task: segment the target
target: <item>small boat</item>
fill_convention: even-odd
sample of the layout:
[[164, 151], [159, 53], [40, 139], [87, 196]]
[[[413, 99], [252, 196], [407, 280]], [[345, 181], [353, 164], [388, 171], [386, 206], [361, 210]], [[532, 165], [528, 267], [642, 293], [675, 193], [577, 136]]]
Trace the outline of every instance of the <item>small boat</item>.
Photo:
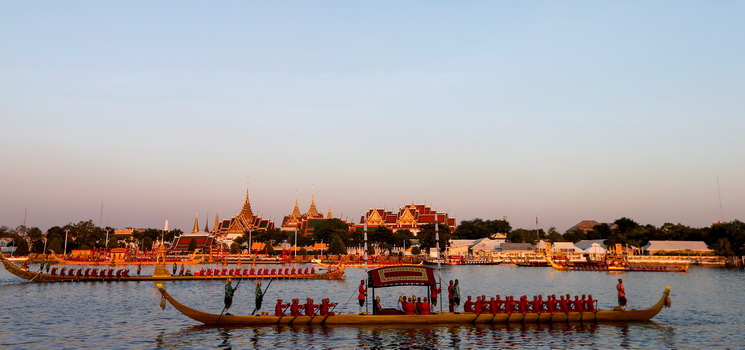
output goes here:
[[[603, 261], [593, 262], [581, 262], [561, 261], [557, 262], [551, 254], [546, 254], [546, 259], [549, 265], [554, 268], [561, 271], [598, 271], [621, 272], [687, 272], [689, 268], [689, 264], [661, 265], [646, 265], [636, 264], [638, 265], [629, 264], [625, 256], [619, 254], [606, 256]], [[547, 251], [550, 251], [550, 243], [547, 243]]]
[[[179, 302], [168, 293], [162, 283], [155, 283], [163, 298], [184, 315], [206, 325], [217, 326], [261, 326], [294, 325], [302, 326], [313, 325], [411, 325], [434, 324], [489, 324], [575, 322], [624, 322], [647, 321], [659, 313], [663, 307], [670, 305], [669, 295], [670, 287], [666, 287], [659, 301], [653, 306], [647, 309], [605, 310], [590, 312], [518, 313], [520, 312], [490, 314], [460, 313], [441, 312], [429, 315], [353, 314], [344, 314], [324, 316], [278, 316], [265, 314], [259, 315], [232, 315], [207, 313], [189, 307]], [[373, 288], [373, 300], [375, 287], [407, 286], [433, 286], [437, 284], [432, 268], [424, 266], [400, 266], [375, 269], [368, 272], [368, 287]]]
[[346, 268], [363, 268], [367, 267], [370, 268], [374, 268], [392, 266], [421, 266], [424, 262], [422, 261], [416, 264], [410, 264], [399, 262], [393, 262], [371, 263], [361, 263], [357, 262], [351, 263], [345, 262], [341, 262], [333, 264], [327, 264], [322, 262], [318, 259], [312, 259], [312, 262], [317, 264], [323, 267], [338, 267], [342, 266]]
[[[101, 270], [101, 275], [85, 275], [95, 269], [89, 268], [72, 269], [75, 273], [55, 274], [44, 273], [40, 271], [34, 272], [17, 266], [8, 260], [4, 255], [0, 254], [0, 259], [5, 267], [11, 274], [31, 282], [84, 282], [107, 281], [176, 281], [199, 280], [222, 280], [230, 278], [235, 279], [307, 279], [340, 280], [344, 278], [344, 267], [323, 273], [289, 273], [284, 273], [283, 269], [278, 270], [260, 269], [261, 273], [247, 274], [248, 269], [231, 269], [230, 273], [225, 269], [220, 269], [220, 273], [205, 275], [172, 275], [165, 271], [165, 265], [161, 264], [157, 265], [154, 275], [129, 275], [129, 269], [124, 273], [115, 274], [115, 270], [110, 268]], [[116, 270], [124, 272], [125, 268]]]
[[[136, 265], [140, 264], [145, 265], [152, 265], [156, 264], [157, 259], [149, 258], [141, 258], [133, 257], [125, 259], [99, 260], [77, 260], [65, 259], [57, 255], [53, 252], [51, 252], [51, 256], [57, 263], [67, 265]], [[167, 258], [165, 263], [191, 265], [195, 265], [204, 261], [204, 256], [197, 258], [194, 254], [191, 257], [186, 259], [182, 258]]]

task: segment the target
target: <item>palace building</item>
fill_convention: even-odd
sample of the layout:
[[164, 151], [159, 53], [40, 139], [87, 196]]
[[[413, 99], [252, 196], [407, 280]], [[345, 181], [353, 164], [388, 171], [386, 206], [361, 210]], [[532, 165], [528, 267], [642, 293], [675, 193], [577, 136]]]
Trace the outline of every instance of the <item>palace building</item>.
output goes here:
[[421, 226], [428, 224], [438, 223], [449, 227], [453, 231], [456, 226], [456, 219], [449, 217], [449, 213], [439, 213], [427, 206], [422, 204], [405, 205], [395, 212], [387, 210], [384, 208], [375, 208], [368, 210], [366, 214], [361, 217], [360, 224], [355, 226], [358, 228], [364, 227], [365, 223], [370, 227], [378, 227], [382, 226], [394, 231], [405, 229], [409, 230], [416, 235], [420, 230]]
[[246, 191], [246, 197], [241, 211], [235, 216], [229, 219], [225, 219], [221, 221], [216, 217], [215, 225], [213, 228], [213, 232], [218, 239], [219, 240], [231, 242], [236, 238], [241, 236], [248, 231], [264, 231], [276, 228], [275, 227], [274, 222], [270, 220], [261, 218], [253, 213], [250, 205], [248, 191]]
[[[311, 203], [309, 209], [304, 215], [300, 213], [297, 197], [295, 203], [292, 213], [284, 217], [281, 228], [282, 231], [288, 232], [292, 232], [296, 231], [301, 232], [305, 235], [312, 234], [316, 225], [321, 222], [331, 219], [335, 219], [332, 213], [330, 206], [329, 207], [326, 215], [318, 211], [315, 202], [315, 197], [313, 193], [311, 200]], [[352, 223], [348, 223], [350, 228], [354, 226]]]

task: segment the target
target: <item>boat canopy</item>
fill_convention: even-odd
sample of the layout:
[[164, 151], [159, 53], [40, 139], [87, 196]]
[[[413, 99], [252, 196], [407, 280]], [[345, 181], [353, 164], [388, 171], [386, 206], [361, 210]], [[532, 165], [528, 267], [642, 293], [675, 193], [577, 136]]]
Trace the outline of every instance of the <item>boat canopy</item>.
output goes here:
[[423, 266], [403, 265], [405, 266], [398, 266], [382, 267], [368, 271], [368, 287], [376, 288], [398, 286], [434, 286], [438, 283], [435, 278], [434, 269], [429, 267]]

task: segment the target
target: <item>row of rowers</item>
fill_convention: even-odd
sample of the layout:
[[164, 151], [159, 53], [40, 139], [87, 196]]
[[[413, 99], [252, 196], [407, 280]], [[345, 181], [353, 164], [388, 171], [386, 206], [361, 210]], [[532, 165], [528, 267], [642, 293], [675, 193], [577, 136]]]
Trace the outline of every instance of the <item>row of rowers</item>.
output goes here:
[[[267, 268], [253, 269], [255, 268], [245, 269], [236, 268], [234, 269], [209, 269], [211, 268], [205, 269], [203, 268], [193, 274], [196, 276], [243, 276], [266, 275], [270, 276], [275, 275], [302, 275], [315, 274], [316, 272], [315, 268], [297, 268], [273, 268], [271, 269]], [[330, 273], [334, 268], [329, 268]]]
[[320, 304], [315, 304], [313, 298], [307, 298], [306, 303], [301, 304], [298, 299], [292, 299], [291, 304], [283, 303], [282, 299], [278, 299], [275, 305], [275, 316], [281, 317], [284, 316], [288, 316], [287, 312], [289, 308], [289, 316], [331, 316], [336, 314], [332, 311], [338, 303], [331, 303], [329, 299], [327, 298], [322, 299]]
[[528, 300], [528, 296], [523, 295], [516, 301], [513, 296], [508, 296], [503, 299], [498, 295], [487, 300], [486, 296], [477, 296], [475, 302], [470, 295], [464, 303], [464, 312], [477, 313], [475, 314], [488, 313], [494, 314], [499, 313], [552, 313], [561, 312], [565, 313], [572, 312], [597, 312], [597, 307], [596, 302], [591, 295], [574, 296], [574, 300], [571, 300], [571, 295], [567, 294], [557, 299], [556, 295], [548, 295], [544, 301], [542, 295], [533, 296], [533, 300]]
[[[60, 276], [90, 277], [129, 277], [129, 270], [125, 268], [117, 269], [110, 268], [106, 269], [106, 268], [100, 270], [100, 272], [98, 268], [82, 268], [76, 269], [72, 268], [68, 270], [63, 266], [59, 272]], [[48, 273], [52, 275], [57, 275], [57, 267], [53, 267]]]

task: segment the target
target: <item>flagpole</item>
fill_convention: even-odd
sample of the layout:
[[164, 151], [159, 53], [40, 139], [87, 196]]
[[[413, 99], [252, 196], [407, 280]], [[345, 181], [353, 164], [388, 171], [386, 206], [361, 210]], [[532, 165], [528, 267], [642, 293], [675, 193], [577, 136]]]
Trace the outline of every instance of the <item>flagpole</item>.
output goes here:
[[[367, 222], [368, 216], [366, 213], [365, 217], [364, 228], [364, 259], [366, 275], [368, 274], [368, 254], [367, 252], [368, 248], [368, 244], [367, 239], [368, 241], [367, 229], [368, 231]], [[369, 312], [369, 307], [368, 309], [369, 304], [368, 299], [365, 303], [366, 307], [366, 312]], [[367, 292], [365, 296], [367, 298]], [[366, 278], [367, 280], [367, 275]]]
[[[439, 282], [440, 294], [441, 292], [442, 279], [441, 270], [441, 258], [440, 253], [439, 236], [439, 232], [438, 215], [436, 211], [435, 216], [435, 224], [436, 246], [437, 258], [438, 272]], [[440, 311], [442, 311], [442, 298], [438, 298], [440, 299]]]

